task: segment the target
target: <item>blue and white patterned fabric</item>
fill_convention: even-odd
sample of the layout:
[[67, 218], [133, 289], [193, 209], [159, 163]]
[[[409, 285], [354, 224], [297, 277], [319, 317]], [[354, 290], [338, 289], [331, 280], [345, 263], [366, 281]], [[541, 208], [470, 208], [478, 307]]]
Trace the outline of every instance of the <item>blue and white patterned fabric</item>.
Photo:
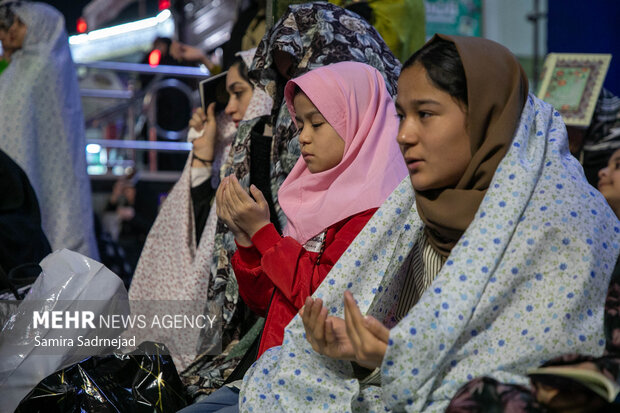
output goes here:
[[[474, 377], [486, 375], [504, 382], [525, 384], [526, 370], [562, 353], [602, 354], [604, 348], [603, 309], [607, 288], [619, 249], [620, 224], [600, 193], [587, 184], [581, 167], [568, 151], [565, 126], [558, 112], [531, 95], [525, 105], [513, 143], [498, 168], [475, 218], [457, 244], [437, 277], [404, 319], [391, 329], [388, 347], [381, 369], [382, 387], [362, 387], [353, 376], [350, 362], [333, 360], [315, 353], [305, 339], [303, 325], [298, 315], [287, 327], [283, 345], [267, 351], [246, 374], [241, 395], [241, 410], [245, 412], [366, 411], [443, 411], [458, 388]], [[400, 184], [351, 245], [313, 296], [323, 299], [331, 315], [343, 317], [343, 292], [348, 289], [354, 294], [362, 311], [385, 321], [394, 310], [400, 288], [399, 269], [423, 227], [415, 206], [413, 191], [408, 177]]]
[[94, 238], [90, 186], [86, 170], [84, 124], [77, 77], [69, 49], [63, 16], [51, 6], [41, 3], [20, 2], [13, 6], [13, 12], [27, 25], [27, 32], [22, 49], [13, 54], [11, 63], [0, 77], [0, 146], [27, 174], [37, 195], [41, 209], [43, 228], [54, 250], [65, 248], [76, 251], [95, 259], [98, 255]]

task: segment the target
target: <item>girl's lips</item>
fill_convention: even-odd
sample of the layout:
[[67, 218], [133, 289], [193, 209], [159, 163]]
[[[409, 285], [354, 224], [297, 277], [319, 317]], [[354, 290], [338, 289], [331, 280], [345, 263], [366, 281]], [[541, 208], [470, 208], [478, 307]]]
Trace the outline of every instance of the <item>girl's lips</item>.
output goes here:
[[414, 160], [409, 160], [406, 162], [407, 168], [411, 171], [413, 171], [419, 168], [423, 161], [419, 159], [412, 159]]

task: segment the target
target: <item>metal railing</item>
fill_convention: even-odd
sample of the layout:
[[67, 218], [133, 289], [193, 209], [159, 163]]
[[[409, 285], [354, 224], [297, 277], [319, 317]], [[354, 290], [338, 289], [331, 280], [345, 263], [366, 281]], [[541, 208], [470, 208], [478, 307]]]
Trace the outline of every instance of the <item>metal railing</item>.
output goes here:
[[76, 63], [77, 68], [84, 67], [89, 69], [112, 70], [118, 72], [126, 72], [144, 74], [158, 74], [164, 76], [186, 77], [193, 78], [204, 78], [210, 76], [210, 72], [206, 69], [184, 66], [160, 65], [153, 67], [148, 64], [136, 63], [99, 61], [98, 62], [82, 63]]
[[153, 150], [165, 152], [186, 152], [190, 151], [192, 147], [191, 143], [185, 142], [170, 142], [160, 141], [154, 142], [141, 140], [99, 139], [87, 139], [86, 144], [96, 144], [103, 148], [127, 149], [142, 150]]
[[81, 89], [80, 93], [82, 97], [102, 98], [107, 99], [130, 99], [135, 96], [132, 91], [118, 90], [94, 89]]
[[[135, 151], [148, 151], [148, 171], [157, 172], [157, 152], [186, 152], [191, 150], [191, 144], [184, 142], [174, 142], [158, 141], [158, 137], [176, 141], [186, 138], [187, 128], [178, 131], [162, 128], [157, 122], [157, 95], [161, 90], [171, 88], [181, 93], [188, 101], [190, 107], [195, 107], [199, 102], [198, 92], [193, 90], [185, 83], [175, 78], [205, 78], [210, 75], [209, 70], [193, 67], [161, 65], [153, 67], [147, 64], [118, 62], [93, 62], [76, 64], [79, 67], [88, 70], [108, 70], [119, 72], [137, 74], [151, 74], [155, 76], [146, 89], [134, 91], [132, 87], [127, 90], [81, 89], [81, 96], [87, 98], [120, 100], [122, 102], [97, 112], [86, 120], [87, 127], [124, 117], [127, 129], [124, 135], [127, 139], [87, 139], [87, 144], [95, 144], [105, 149], [125, 149], [130, 151], [131, 157], [135, 159]], [[136, 139], [138, 134], [143, 130], [146, 125], [147, 140]]]

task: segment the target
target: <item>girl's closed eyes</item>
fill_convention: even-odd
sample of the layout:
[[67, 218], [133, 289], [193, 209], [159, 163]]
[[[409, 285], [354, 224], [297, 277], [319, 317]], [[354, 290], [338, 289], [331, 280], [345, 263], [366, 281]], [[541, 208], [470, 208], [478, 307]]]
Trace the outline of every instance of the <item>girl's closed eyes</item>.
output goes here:
[[332, 168], [339, 164], [342, 159], [344, 151], [344, 141], [318, 110], [305, 93], [298, 91], [294, 99], [294, 105], [299, 134], [298, 138], [300, 143], [302, 157], [306, 163], [309, 171], [313, 173], [323, 172]]

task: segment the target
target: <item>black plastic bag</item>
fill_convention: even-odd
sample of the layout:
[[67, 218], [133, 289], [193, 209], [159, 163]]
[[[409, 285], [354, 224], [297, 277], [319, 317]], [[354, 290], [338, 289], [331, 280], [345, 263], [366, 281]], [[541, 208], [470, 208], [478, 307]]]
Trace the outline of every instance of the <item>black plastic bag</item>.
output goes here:
[[173, 362], [164, 345], [145, 341], [132, 353], [88, 358], [67, 368], [58, 371], [42, 380], [21, 402], [14, 413], [34, 413], [38, 412], [53, 413], [112, 413], [148, 413], [156, 412], [161, 413], [175, 412], [187, 405], [186, 394]]

